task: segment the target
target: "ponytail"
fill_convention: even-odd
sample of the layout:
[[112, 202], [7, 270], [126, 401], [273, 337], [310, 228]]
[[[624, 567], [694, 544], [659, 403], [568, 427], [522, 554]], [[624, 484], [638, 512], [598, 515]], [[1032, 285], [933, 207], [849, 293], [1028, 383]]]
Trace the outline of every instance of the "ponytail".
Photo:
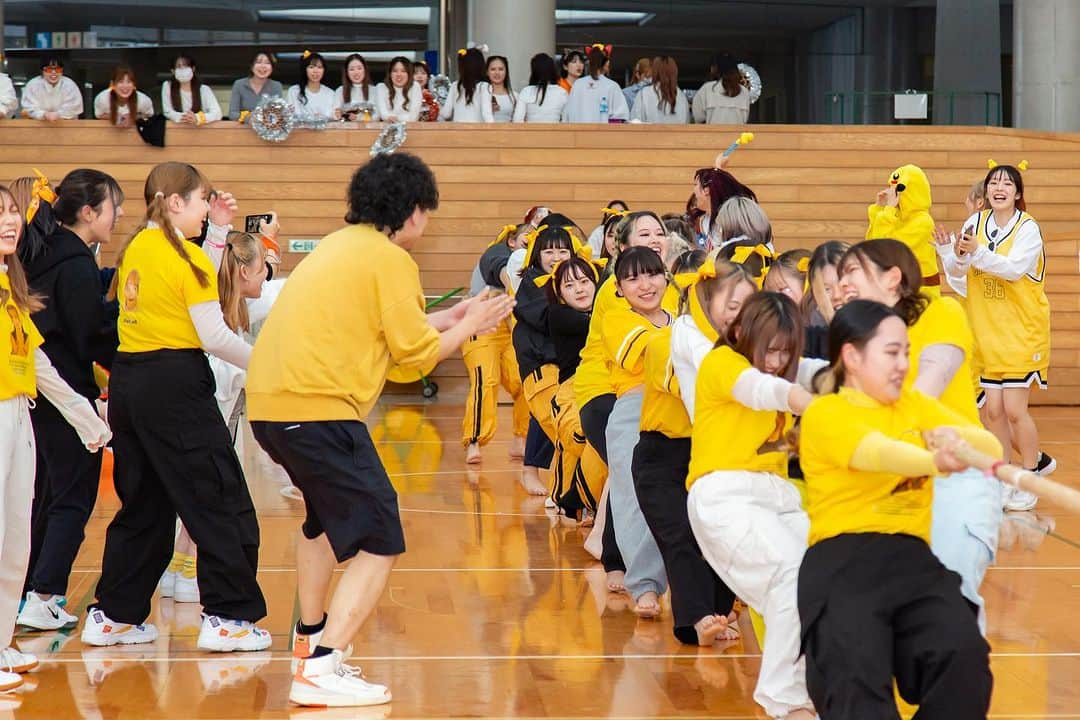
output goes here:
[[250, 267], [258, 261], [264, 261], [263, 244], [251, 233], [232, 231], [226, 236], [226, 246], [218, 274], [218, 293], [226, 325], [235, 332], [250, 330], [250, 319], [247, 304], [241, 295], [239, 287], [240, 271], [242, 267]]

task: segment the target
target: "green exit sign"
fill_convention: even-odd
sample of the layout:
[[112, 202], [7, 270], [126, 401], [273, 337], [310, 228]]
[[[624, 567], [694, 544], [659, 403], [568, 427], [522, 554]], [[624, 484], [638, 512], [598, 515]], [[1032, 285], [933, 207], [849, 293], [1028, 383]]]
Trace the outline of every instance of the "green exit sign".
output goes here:
[[311, 253], [315, 248], [319, 241], [315, 239], [293, 239], [288, 241], [288, 253]]

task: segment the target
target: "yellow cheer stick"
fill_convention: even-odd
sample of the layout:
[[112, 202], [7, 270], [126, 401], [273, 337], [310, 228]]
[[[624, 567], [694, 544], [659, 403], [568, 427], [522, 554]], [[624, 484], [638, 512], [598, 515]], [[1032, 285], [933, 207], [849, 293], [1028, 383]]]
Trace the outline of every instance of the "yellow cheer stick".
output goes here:
[[729, 157], [739, 146], [749, 144], [754, 138], [754, 134], [751, 132], [746, 132], [739, 135], [737, 139], [722, 153], [722, 157]]

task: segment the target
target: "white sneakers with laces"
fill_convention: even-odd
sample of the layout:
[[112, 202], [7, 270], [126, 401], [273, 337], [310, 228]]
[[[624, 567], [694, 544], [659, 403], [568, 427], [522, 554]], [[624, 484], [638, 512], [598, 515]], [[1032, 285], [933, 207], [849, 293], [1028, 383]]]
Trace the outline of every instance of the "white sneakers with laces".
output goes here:
[[344, 664], [344, 652], [335, 649], [331, 654], [316, 658], [309, 657], [301, 660], [292, 681], [289, 698], [292, 703], [303, 706], [316, 707], [342, 707], [379, 705], [391, 702], [392, 697], [386, 686], [367, 682], [360, 675], [360, 669]]
[[266, 650], [271, 646], [272, 638], [269, 632], [258, 627], [253, 622], [227, 619], [212, 615], [204, 615], [197, 643], [199, 649], [215, 652], [250, 651]]
[[64, 597], [55, 595], [45, 601], [32, 591], [27, 591], [22, 610], [18, 613], [17, 624], [38, 630], [55, 630], [78, 622], [78, 617], [67, 612], [64, 606]]
[[23, 685], [21, 674], [34, 670], [38, 665], [37, 657], [29, 653], [21, 652], [12, 645], [0, 651], [0, 692], [7, 692], [15, 689]]
[[119, 644], [126, 645], [148, 643], [155, 641], [159, 635], [155, 625], [147, 623], [136, 625], [116, 622], [110, 619], [98, 608], [94, 608], [88, 612], [81, 638], [83, 644], [97, 646], [109, 646]]

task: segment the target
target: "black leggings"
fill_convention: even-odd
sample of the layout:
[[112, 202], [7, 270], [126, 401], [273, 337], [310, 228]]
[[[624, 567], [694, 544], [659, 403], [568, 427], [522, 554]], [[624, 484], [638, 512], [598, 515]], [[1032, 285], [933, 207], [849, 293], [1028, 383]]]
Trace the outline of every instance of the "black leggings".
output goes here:
[[[616, 399], [615, 394], [605, 394], [592, 399], [579, 409], [579, 414], [583, 431], [587, 439], [606, 464], [608, 460], [606, 438], [606, 427]], [[611, 506], [608, 502], [603, 536], [601, 561], [606, 572], [619, 571], [625, 572], [625, 565], [616, 542]]]

